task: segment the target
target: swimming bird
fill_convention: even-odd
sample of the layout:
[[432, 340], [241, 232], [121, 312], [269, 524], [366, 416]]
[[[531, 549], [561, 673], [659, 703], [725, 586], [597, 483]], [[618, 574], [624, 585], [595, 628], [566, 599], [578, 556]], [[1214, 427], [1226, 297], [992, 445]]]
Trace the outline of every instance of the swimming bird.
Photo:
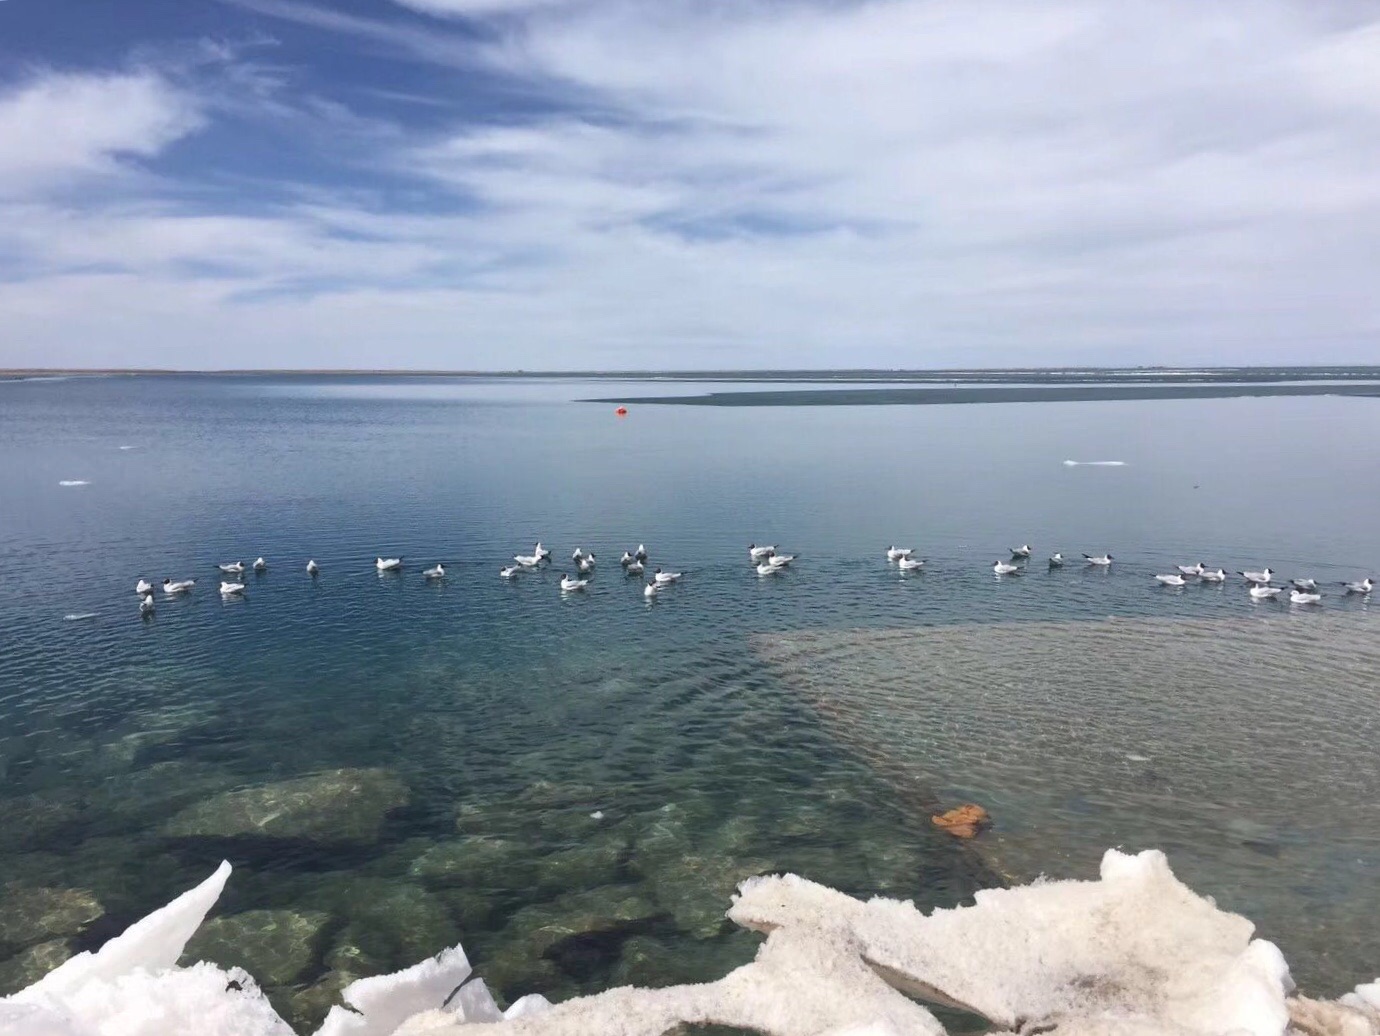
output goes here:
[[763, 576], [775, 574], [785, 571], [784, 567], [773, 565], [768, 561], [764, 561], [756, 565], [756, 571], [759, 576]]
[[620, 565], [626, 568], [634, 562], [634, 556], [629, 552], [625, 550], [620, 559]]
[[1194, 565], [1190, 566], [1178, 565], [1177, 568], [1179, 573], [1185, 576], [1201, 576], [1206, 567], [1204, 563], [1200, 561]]
[[1200, 579], [1205, 582], [1223, 583], [1226, 578], [1226, 572], [1220, 568], [1216, 570], [1205, 570], [1200, 573]]
[[140, 606], [140, 612], [144, 615], [151, 614], [154, 610], [154, 599], [151, 593], [147, 593], [141, 597]]
[[1064, 558], [1060, 552], [1056, 552], [1049, 559], [1048, 563], [1050, 568], [1056, 568], [1063, 567], [1064, 563]]
[[920, 569], [926, 562], [922, 559], [916, 559], [908, 556], [898, 559], [897, 565], [900, 571], [911, 571]]
[[644, 564], [640, 561], [633, 561], [628, 563], [625, 567], [626, 574], [642, 576], [645, 570]]
[[194, 579], [175, 581], [165, 578], [162, 585], [163, 591], [169, 595], [175, 595], [189, 591], [196, 584]]
[[670, 584], [680, 580], [683, 574], [679, 572], [663, 572], [660, 568], [656, 568], [654, 575], [655, 583], [662, 585]]
[[1369, 594], [1372, 590], [1374, 585], [1371, 577], [1367, 577], [1358, 582], [1347, 582], [1343, 584], [1348, 594]]
[[253, 568], [255, 572], [261, 572], [266, 571], [267, 567], [268, 567], [265, 559], [261, 555], [253, 562]]
[[517, 573], [522, 570], [520, 566], [515, 565], [505, 567], [500, 570], [500, 576], [505, 579], [513, 579]]
[[442, 579], [446, 573], [443, 565], [439, 563], [433, 567], [425, 570], [423, 574], [426, 579], [431, 580]]
[[237, 575], [243, 573], [245, 567], [242, 562], [236, 562], [228, 564], [220, 564], [216, 567], [223, 573], [233, 575]]
[[1028, 544], [1015, 548], [1011, 548], [1010, 552], [1012, 557], [1026, 559], [1030, 557], [1032, 553], [1032, 548]]
[[513, 560], [523, 567], [528, 569], [537, 567], [542, 559], [538, 556], [534, 554], [529, 556], [519, 555], [514, 556]]
[[318, 575], [319, 571], [319, 567], [315, 561], [312, 559], [307, 562], [306, 570], [309, 575], [314, 576]]
[[887, 549], [887, 560], [895, 562], [908, 557], [913, 553], [913, 549], [907, 548], [900, 548], [893, 545]]
[[1162, 585], [1172, 587], [1181, 587], [1185, 585], [1186, 581], [1183, 575], [1177, 574], [1162, 574], [1155, 576], [1155, 580]]
[[538, 541], [535, 546], [534, 551], [534, 556], [539, 560], [549, 560], [551, 556], [551, 551], [543, 546], [542, 542]]
[[1317, 591], [1318, 587], [1315, 579], [1311, 578], [1295, 578], [1291, 580], [1292, 588], [1299, 590], [1311, 592]]
[[768, 563], [776, 567], [784, 568], [793, 562], [797, 557], [796, 555], [782, 554], [774, 554], [768, 559]]
[[1273, 573], [1271, 569], [1267, 566], [1263, 571], [1257, 572], [1242, 571], [1237, 573], [1242, 576], [1249, 582], [1261, 585], [1267, 585], [1272, 581]]
[[563, 573], [560, 585], [561, 591], [566, 592], [581, 591], [585, 589], [587, 585], [588, 580], [573, 579]]
[[577, 562], [585, 555], [581, 548], [577, 546], [577, 547], [572, 554], [572, 560]]
[[1305, 592], [1297, 589], [1290, 590], [1290, 600], [1291, 604], [1303, 605], [1306, 604], [1318, 604], [1321, 600], [1321, 594]]
[[1021, 570], [1019, 565], [1009, 563], [998, 560], [993, 564], [993, 572], [999, 576], [1018, 573]]
[[402, 558], [396, 558], [386, 559], [381, 557], [376, 557], [376, 568], [379, 572], [383, 572], [399, 570], [402, 566]]
[[136, 584], [136, 593], [142, 596], [152, 592], [153, 585], [141, 577]]
[[591, 552], [576, 560], [576, 564], [577, 568], [581, 574], [588, 574], [592, 572], [596, 565], [595, 555]]
[[244, 583], [234, 582], [220, 581], [220, 593], [224, 596], [230, 596], [239, 595], [243, 593], [245, 589]]
[[1282, 592], [1282, 588], [1276, 587], [1272, 587], [1266, 584], [1255, 584], [1250, 587], [1249, 592], [1250, 596], [1255, 599], [1272, 599], [1278, 596]]
[[1084, 553], [1083, 555], [1088, 564], [1092, 565], [1105, 567], [1110, 565], [1114, 559], [1110, 554], [1097, 555], [1095, 556]]
[[637, 549], [634, 553], [634, 558], [637, 560], [645, 563], [648, 559], [649, 555], [644, 545], [640, 543]]
[[750, 559], [754, 561], [760, 561], [773, 555], [776, 549], [774, 546], [767, 546], [759, 547], [754, 544], [750, 544], [749, 549]]
[[653, 580], [648, 580], [643, 591], [644, 597], [650, 600], [655, 599], [660, 590], [660, 586]]

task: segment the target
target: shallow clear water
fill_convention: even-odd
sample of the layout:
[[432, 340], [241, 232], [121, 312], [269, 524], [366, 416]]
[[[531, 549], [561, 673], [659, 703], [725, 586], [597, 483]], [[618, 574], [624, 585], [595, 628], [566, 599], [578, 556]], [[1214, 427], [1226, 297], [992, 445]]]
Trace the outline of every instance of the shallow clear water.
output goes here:
[[[0, 884], [14, 884], [0, 908], [0, 981], [15, 981], [17, 952], [84, 948], [200, 877], [224, 854], [238, 865], [223, 910], [251, 918], [205, 952], [256, 952], [272, 970], [275, 999], [305, 1023], [345, 975], [406, 965], [461, 937], [480, 971], [505, 991], [567, 993], [623, 980], [669, 981], [720, 973], [755, 944], [717, 923], [736, 878], [785, 867], [844, 888], [949, 904], [995, 876], [992, 857], [940, 838], [894, 771], [914, 762], [914, 726], [874, 723], [868, 752], [808, 691], [827, 679], [863, 692], [907, 686], [899, 658], [763, 650], [804, 632], [858, 643], [856, 631], [1167, 617], [1218, 632], [1224, 669], [1259, 636], [1248, 620], [1289, 607], [1252, 605], [1240, 585], [1158, 590], [1149, 577], [1191, 560], [1342, 580], [1380, 569], [1372, 522], [1380, 496], [1372, 465], [1380, 412], [1374, 400], [1327, 398], [850, 408], [637, 408], [624, 420], [582, 395], [687, 393], [687, 384], [480, 379], [162, 377], [0, 384]], [[1323, 812], [1288, 849], [1312, 861], [1344, 847], [1350, 863], [1306, 872], [1329, 906], [1337, 953], [1304, 940], [1292, 963], [1318, 993], [1370, 976], [1380, 947], [1364, 927], [1376, 868], [1373, 818], [1325, 808], [1338, 773], [1304, 752], [1295, 762]], [[1021, 846], [1020, 869], [1085, 870], [1115, 822], [1066, 826], [1045, 845], [1030, 833], [1042, 801], [1008, 786], [1022, 780], [1065, 803], [1081, 777], [1073, 752], [1046, 771], [984, 767], [957, 725], [946, 749], [915, 769], [933, 800], [961, 794], [996, 806], [992, 841]], [[1278, 933], [1295, 879], [1286, 865], [1261, 867], [1261, 839], [1195, 814], [1184, 795], [1194, 883]], [[1092, 708], [1086, 695], [1059, 701], [1060, 655], [1016, 650], [1007, 659], [1008, 701], [1037, 694], [1048, 725], [1077, 723]], [[1172, 699], [1184, 729], [1222, 725], [1232, 683], [1167, 665], [1143, 686], [1143, 697]], [[1230, 752], [1194, 765], [1195, 796], [1219, 775], [1248, 819], [1287, 771], [1252, 785], [1240, 768], [1266, 745], [1245, 710]], [[995, 580], [990, 562], [1028, 540], [1037, 553], [1112, 550], [1116, 566]], [[686, 580], [649, 607], [616, 559], [639, 542]], [[1137, 817], [1147, 810], [1142, 773], [1099, 769], [1098, 818]], [[132, 585], [139, 578], [198, 578], [196, 590], [141, 621]], [[922, 715], [959, 723], [972, 677], [928, 685]], [[242, 601], [220, 601], [215, 562], [268, 558]], [[747, 542], [774, 542], [802, 557], [788, 574], [760, 580], [746, 563]], [[1336, 721], [1332, 691], [1288, 699], [1303, 740]], [[576, 544], [599, 554], [589, 592], [562, 599], [556, 582]], [[498, 566], [541, 538], [557, 555], [551, 570], [503, 583]], [[100, 909], [63, 900], [45, 917], [19, 916], [33, 888], [91, 890]], [[269, 787], [259, 820], [288, 803], [287, 816], [247, 834], [236, 790]], [[924, 575], [902, 579], [881, 555], [889, 542], [912, 546], [931, 560]], [[984, 737], [1006, 745], [1031, 718], [1018, 708], [993, 710]], [[1329, 594], [1318, 619], [1368, 622], [1367, 602]], [[333, 770], [363, 771], [364, 793], [329, 800]], [[1352, 760], [1359, 795], [1375, 785], [1374, 755]], [[1308, 687], [1283, 656], [1261, 679]], [[376, 575], [375, 554], [404, 556], [402, 574]], [[1373, 667], [1358, 665], [1353, 690], [1373, 700]], [[439, 560], [450, 570], [444, 584], [426, 585], [420, 570]], [[1066, 460], [1125, 460], [1123, 467], [1065, 467]], [[1087, 684], [1087, 667], [1065, 666], [1069, 686]]]

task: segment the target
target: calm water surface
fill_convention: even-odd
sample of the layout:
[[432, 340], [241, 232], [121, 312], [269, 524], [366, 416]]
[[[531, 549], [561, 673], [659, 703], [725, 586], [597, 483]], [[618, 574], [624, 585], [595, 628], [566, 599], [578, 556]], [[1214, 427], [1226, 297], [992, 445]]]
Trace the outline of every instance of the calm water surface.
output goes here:
[[[1149, 577], [1193, 560], [1341, 580], [1380, 570], [1374, 462], [1380, 407], [1373, 399], [1301, 398], [930, 407], [636, 408], [625, 420], [579, 396], [694, 392], [695, 385], [485, 379], [170, 377], [0, 383], [0, 924], [0, 981], [10, 988], [65, 954], [97, 943], [228, 856], [238, 869], [204, 953], [249, 964], [285, 1011], [306, 1027], [349, 977], [409, 964], [462, 938], [479, 971], [507, 995], [711, 977], [752, 954], [756, 940], [720, 922], [730, 889], [745, 874], [788, 868], [848, 890], [948, 904], [1015, 869], [1089, 875], [1109, 840], [1170, 842], [1197, 887], [1260, 922], [1314, 993], [1330, 993], [1374, 974], [1380, 943], [1369, 924], [1380, 866], [1375, 817], [1328, 807], [1330, 801], [1380, 801], [1375, 754], [1375, 634], [1368, 601], [1329, 593], [1319, 617], [1248, 601], [1240, 584], [1159, 591]], [[1116, 662], [1130, 697], [1096, 692], [1097, 669], [1030, 638], [1028, 624], [1107, 619], [1161, 622]], [[937, 836], [926, 811], [956, 794], [993, 804], [1002, 859]], [[997, 581], [990, 563], [1025, 541], [1037, 554], [1112, 551], [1111, 573], [1071, 568]], [[639, 542], [685, 581], [649, 607], [616, 559]], [[196, 590], [141, 621], [132, 586], [138, 578], [197, 578]], [[219, 599], [215, 563], [264, 555], [271, 565], [239, 602]], [[1012, 640], [923, 641], [920, 656], [874, 631], [1009, 628]], [[1210, 633], [1217, 662], [1178, 666], [1167, 620]], [[780, 578], [760, 580], [745, 561], [749, 541], [776, 543], [802, 557]], [[497, 568], [541, 538], [557, 555], [552, 569], [503, 583]], [[589, 592], [563, 598], [556, 584], [576, 545], [600, 558]], [[1292, 777], [1317, 815], [1290, 827], [1267, 807]], [[881, 554], [893, 542], [931, 559], [923, 576], [902, 579]], [[1000, 688], [974, 679], [973, 646], [1004, 654]], [[1117, 758], [1081, 765], [1093, 738], [1059, 738], [1057, 730], [1093, 729]], [[1306, 667], [1258, 647], [1292, 635], [1309, 643]], [[1326, 905], [1327, 935], [1291, 936], [1314, 903]], [[830, 707], [820, 682], [862, 704], [851, 718]], [[1159, 756], [1153, 797], [1130, 755]], [[1233, 730], [1218, 759], [1191, 732]], [[403, 573], [379, 577], [375, 555], [405, 557]], [[429, 586], [420, 571], [439, 560], [449, 577]], [[1149, 810], [1173, 812], [1182, 824], [1145, 824]], [[1046, 799], [1064, 805], [1043, 839]], [[1068, 460], [1124, 460], [1122, 467], [1065, 466]], [[1143, 662], [1154, 677], [1140, 686], [1125, 670]], [[1330, 737], [1336, 751], [1285, 751]], [[935, 679], [930, 646], [954, 678]]]

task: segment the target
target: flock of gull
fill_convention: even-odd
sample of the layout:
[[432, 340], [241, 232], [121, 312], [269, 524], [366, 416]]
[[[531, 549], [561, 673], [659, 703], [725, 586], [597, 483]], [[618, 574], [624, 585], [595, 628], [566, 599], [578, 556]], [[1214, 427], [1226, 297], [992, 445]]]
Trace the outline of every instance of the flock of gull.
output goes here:
[[[1288, 590], [1287, 600], [1296, 605], [1320, 604], [1323, 596], [1314, 578], [1292, 578], [1287, 585], [1276, 585], [1277, 575], [1269, 568], [1235, 573], [1245, 579], [1251, 599], [1275, 600]], [[1154, 576], [1155, 582], [1164, 587], [1184, 587], [1191, 580], [1219, 584], [1227, 582], [1228, 574], [1223, 568], [1210, 569], [1204, 562], [1177, 566], [1178, 572]], [[785, 571], [798, 556], [778, 551], [777, 546], [748, 545], [749, 559], [759, 577], [770, 577]], [[577, 575], [562, 574], [559, 586], [562, 595], [585, 591], [598, 563], [595, 554], [577, 547], [571, 556]], [[531, 554], [513, 556], [514, 564], [503, 567], [498, 574], [509, 581], [551, 563], [552, 553], [539, 541]], [[216, 565], [221, 576], [219, 592], [226, 599], [243, 596], [247, 586], [242, 580], [247, 567], [239, 561]], [[1010, 560], [993, 562], [992, 570], [998, 578], [1025, 574], [1033, 553], [1029, 544], [1010, 549]], [[683, 573], [664, 571], [658, 567], [645, 580], [643, 592], [648, 601], [683, 578]], [[640, 544], [635, 551], [623, 551], [619, 564], [626, 575], [643, 579], [649, 558], [645, 545]], [[903, 572], [919, 571], [927, 560], [914, 557], [914, 549], [892, 546], [886, 550], [886, 559]], [[155, 607], [154, 585], [141, 577], [136, 585], [141, 615], [151, 615]], [[174, 597], [189, 593], [196, 584], [196, 579], [173, 580], [165, 578], [160, 586], [165, 596]], [[1359, 581], [1340, 583], [1347, 594], [1369, 595], [1376, 584], [1368, 576]], [[375, 568], [381, 574], [402, 571], [404, 559], [376, 557]], [[1111, 554], [1085, 554], [1081, 556], [1088, 567], [1109, 568], [1115, 560]], [[439, 562], [421, 573], [428, 582], [445, 579], [447, 571]], [[1047, 559], [1050, 570], [1064, 567], [1066, 559], [1058, 551]], [[258, 557], [249, 568], [261, 575], [269, 568], [264, 557]], [[321, 571], [315, 559], [307, 561], [306, 573], [314, 579]]]

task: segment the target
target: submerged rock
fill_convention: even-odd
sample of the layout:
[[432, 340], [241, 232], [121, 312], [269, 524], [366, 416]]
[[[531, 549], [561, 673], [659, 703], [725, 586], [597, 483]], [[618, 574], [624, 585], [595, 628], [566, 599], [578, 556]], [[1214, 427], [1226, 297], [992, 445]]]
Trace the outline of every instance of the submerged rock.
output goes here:
[[32, 946], [15, 956], [0, 963], [0, 997], [13, 993], [37, 981], [73, 955], [70, 945], [66, 940], [53, 940]]
[[368, 975], [418, 962], [456, 944], [460, 935], [443, 900], [411, 881], [352, 875], [322, 876], [302, 905], [332, 914], [345, 922], [328, 955], [327, 966], [350, 971], [350, 960], [370, 962]]
[[82, 814], [81, 805], [68, 794], [36, 794], [0, 799], [0, 852], [20, 852], [60, 844], [64, 829], [78, 821]]
[[519, 887], [527, 883], [533, 872], [531, 847], [503, 838], [481, 835], [474, 835], [435, 844], [424, 851], [410, 864], [409, 875], [433, 887], [460, 886], [486, 888], [502, 888]]
[[409, 802], [408, 788], [394, 773], [380, 769], [342, 769], [221, 794], [183, 809], [164, 826], [163, 833], [171, 837], [220, 837], [252, 836], [277, 839], [366, 844], [377, 842], [385, 816]]
[[91, 892], [83, 889], [32, 887], [10, 883], [0, 895], [0, 946], [22, 947], [55, 937], [76, 935], [105, 913], [103, 906]]
[[206, 960], [224, 967], [241, 966], [264, 987], [290, 985], [303, 977], [314, 961], [320, 934], [330, 919], [326, 913], [285, 910], [255, 910], [213, 919], [205, 923], [187, 946], [184, 957], [189, 962]]
[[723, 931], [727, 923], [725, 905], [740, 882], [747, 878], [770, 872], [775, 868], [770, 862], [760, 859], [734, 859], [683, 854], [678, 858], [658, 861], [654, 867], [643, 871], [648, 888], [657, 903], [673, 917], [678, 926], [696, 938], [710, 938]]

